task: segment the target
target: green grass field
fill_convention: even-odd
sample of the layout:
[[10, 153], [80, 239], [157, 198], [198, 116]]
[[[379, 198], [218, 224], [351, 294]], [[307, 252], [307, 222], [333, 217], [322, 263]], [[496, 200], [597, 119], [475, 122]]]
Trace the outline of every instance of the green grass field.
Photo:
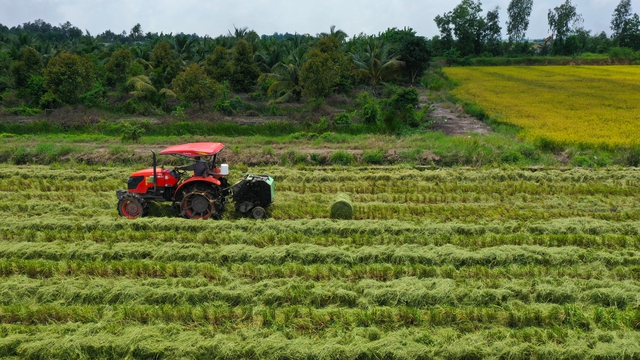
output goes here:
[[[376, 169], [351, 167], [315, 168], [260, 167], [249, 170], [276, 178], [276, 198], [266, 221], [243, 219], [229, 210], [222, 221], [195, 221], [173, 217], [165, 206], [154, 206], [150, 217], [130, 221], [117, 215], [115, 194], [134, 167], [79, 167], [64, 164], [51, 166], [0, 166], [0, 357], [19, 358], [132, 358], [411, 359], [640, 358], [640, 219], [638, 191], [640, 173], [633, 170], [601, 170], [537, 171], [510, 169], [454, 169], [419, 171], [405, 166]], [[355, 220], [329, 220], [329, 206], [335, 192], [347, 192], [353, 200]], [[240, 172], [232, 171], [231, 180], [239, 179]]]

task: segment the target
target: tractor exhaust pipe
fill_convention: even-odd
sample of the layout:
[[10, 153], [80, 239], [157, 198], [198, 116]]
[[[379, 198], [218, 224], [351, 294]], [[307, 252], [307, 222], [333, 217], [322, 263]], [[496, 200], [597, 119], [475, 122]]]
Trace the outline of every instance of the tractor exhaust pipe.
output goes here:
[[154, 194], [156, 194], [157, 190], [157, 164], [156, 155], [155, 151], [151, 150], [151, 151], [153, 155], [153, 178], [154, 190]]

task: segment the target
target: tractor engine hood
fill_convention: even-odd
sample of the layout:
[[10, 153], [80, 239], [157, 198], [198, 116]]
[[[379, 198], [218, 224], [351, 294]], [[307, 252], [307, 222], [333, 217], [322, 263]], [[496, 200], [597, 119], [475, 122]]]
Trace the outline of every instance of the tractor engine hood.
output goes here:
[[153, 168], [142, 169], [131, 174], [128, 181], [128, 187], [129, 191], [139, 193], [146, 193], [155, 186], [164, 187], [175, 187], [179, 180], [179, 176], [175, 171], [167, 169], [156, 169], [157, 179], [157, 183], [154, 184], [154, 175]]
[[[166, 180], [173, 179], [178, 180], [179, 176], [174, 170], [166, 169], [156, 169], [158, 179], [159, 178], [165, 178]], [[153, 168], [146, 168], [148, 169], [143, 169], [135, 172], [130, 175], [130, 177], [153, 177], [154, 173]]]

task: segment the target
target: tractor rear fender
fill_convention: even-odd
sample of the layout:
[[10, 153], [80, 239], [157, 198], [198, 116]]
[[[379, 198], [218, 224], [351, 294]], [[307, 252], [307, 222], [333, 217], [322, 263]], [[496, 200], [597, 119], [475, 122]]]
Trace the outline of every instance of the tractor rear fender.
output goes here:
[[221, 183], [219, 180], [212, 177], [207, 177], [193, 176], [182, 182], [176, 190], [175, 194], [176, 196], [180, 194], [181, 190], [190, 184], [199, 183], [206, 183], [220, 187]]

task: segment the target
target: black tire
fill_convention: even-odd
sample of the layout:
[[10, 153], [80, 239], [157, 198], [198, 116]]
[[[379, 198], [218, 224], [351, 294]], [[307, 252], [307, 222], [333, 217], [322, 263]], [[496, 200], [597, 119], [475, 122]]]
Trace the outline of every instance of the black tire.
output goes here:
[[266, 213], [265, 209], [259, 206], [255, 206], [251, 211], [251, 214], [252, 218], [257, 219], [262, 219], [266, 217]]
[[121, 216], [126, 217], [130, 219], [134, 219], [148, 215], [149, 209], [147, 202], [143, 198], [136, 194], [128, 193], [119, 199], [118, 206], [118, 211]]
[[218, 195], [219, 191], [217, 187], [206, 184], [194, 184], [182, 190], [181, 198], [179, 205], [179, 210], [180, 216], [190, 219], [219, 219], [223, 208], [222, 200]]

